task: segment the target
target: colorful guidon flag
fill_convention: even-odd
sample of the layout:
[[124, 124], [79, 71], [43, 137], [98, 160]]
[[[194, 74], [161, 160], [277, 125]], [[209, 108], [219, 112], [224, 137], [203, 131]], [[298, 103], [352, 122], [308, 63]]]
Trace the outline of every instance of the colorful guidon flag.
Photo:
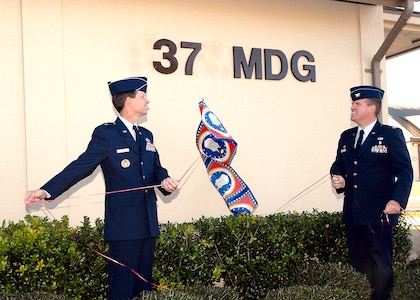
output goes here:
[[208, 107], [203, 100], [199, 104], [201, 115], [201, 121], [198, 127], [196, 138], [196, 144], [205, 165], [210, 180], [223, 198], [232, 214], [236, 216], [240, 213], [246, 213], [251, 214], [257, 208], [258, 203], [254, 196], [246, 184], [230, 166], [230, 164], [236, 152], [237, 143], [231, 136], [218, 118]]

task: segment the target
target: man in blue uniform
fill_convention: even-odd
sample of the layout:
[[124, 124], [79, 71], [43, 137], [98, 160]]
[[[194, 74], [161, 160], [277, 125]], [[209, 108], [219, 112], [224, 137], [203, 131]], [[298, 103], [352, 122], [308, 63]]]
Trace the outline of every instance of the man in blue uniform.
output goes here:
[[384, 91], [374, 86], [358, 86], [350, 89], [352, 101], [351, 110], [351, 118], [358, 126], [347, 130], [342, 133], [339, 141], [336, 158], [330, 170], [333, 186], [339, 194], [344, 192], [343, 222], [345, 226], [350, 262], [356, 270], [366, 275], [371, 284], [373, 290], [372, 299], [390, 299], [393, 286], [392, 256], [393, 252], [392, 227], [398, 223], [398, 214], [406, 207], [413, 180], [413, 170], [403, 134], [400, 129], [381, 124], [377, 118], [381, 108], [381, 103]]
[[[158, 185], [163, 194], [167, 195], [175, 190], [179, 182], [169, 177], [167, 170], [161, 166], [158, 153], [154, 145], [152, 133], [147, 129], [137, 126], [137, 119], [147, 114], [149, 100], [146, 95], [147, 85], [147, 77], [132, 77], [108, 83], [112, 98], [113, 104], [119, 115], [114, 123], [106, 123], [95, 128], [90, 142], [85, 152], [58, 174], [38, 190], [28, 192], [24, 198], [26, 205], [41, 201], [42, 199], [53, 200], [83, 178], [88, 176], [100, 165], [104, 176], [106, 189], [105, 204], [105, 220], [104, 238], [109, 244], [109, 256], [139, 273], [146, 280], [141, 280], [128, 269], [112, 262], [108, 262], [109, 299], [128, 299], [136, 297], [144, 290], [151, 290], [153, 258], [156, 238], [159, 234], [155, 189], [151, 186]], [[144, 189], [138, 187], [149, 187]]]

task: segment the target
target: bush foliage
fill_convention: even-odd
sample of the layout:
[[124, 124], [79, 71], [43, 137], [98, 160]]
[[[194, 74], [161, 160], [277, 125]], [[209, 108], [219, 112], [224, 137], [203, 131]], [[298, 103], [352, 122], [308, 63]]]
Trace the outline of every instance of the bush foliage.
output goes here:
[[71, 296], [83, 295], [87, 298], [98, 299], [98, 295], [105, 295], [106, 289], [106, 261], [88, 248], [92, 245], [101, 251], [108, 252], [102, 238], [103, 223], [98, 220], [95, 227], [91, 227], [87, 217], [82, 226], [75, 229], [68, 226], [68, 218], [64, 217], [61, 221], [52, 221], [28, 215], [25, 220], [16, 223], [10, 222], [7, 227], [4, 221], [0, 231], [0, 290], [2, 295], [12, 295], [37, 291], [52, 294]]
[[[161, 224], [161, 235], [157, 242], [153, 275], [156, 288], [159, 292], [144, 296], [144, 299], [235, 299], [280, 299], [294, 299], [290, 295], [294, 294], [306, 299], [323, 299], [308, 297], [313, 293], [332, 299], [350, 299], [357, 294], [360, 300], [369, 293], [365, 278], [357, 275], [347, 263], [347, 247], [340, 213], [315, 212], [309, 213], [292, 213], [271, 215], [267, 217], [243, 215], [237, 217], [203, 218], [192, 222], [177, 224], [169, 223]], [[97, 219], [93, 227], [87, 217], [79, 227], [70, 228], [66, 216], [60, 221], [52, 221], [27, 215], [23, 221], [3, 223], [0, 229], [0, 295], [11, 297], [35, 292], [41, 295], [56, 295], [84, 299], [105, 299], [107, 287], [106, 260], [94, 251], [107, 255], [108, 249], [103, 240], [103, 220]], [[403, 220], [395, 230], [395, 268], [398, 274], [406, 274], [406, 262], [411, 246], [408, 228]], [[212, 287], [213, 282], [222, 282], [223, 289]], [[417, 276], [418, 268], [409, 276]]]

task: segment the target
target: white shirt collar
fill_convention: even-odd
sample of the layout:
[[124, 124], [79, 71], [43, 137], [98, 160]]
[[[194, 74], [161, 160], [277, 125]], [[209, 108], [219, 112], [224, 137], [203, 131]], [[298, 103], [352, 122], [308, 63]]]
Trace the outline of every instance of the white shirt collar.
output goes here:
[[366, 134], [370, 133], [377, 121], [377, 119], [375, 119], [375, 120], [364, 128], [360, 128], [362, 127], [358, 126], [358, 132], [362, 129], [363, 129], [365, 134]]
[[133, 124], [129, 121], [124, 118], [120, 115], [119, 117], [120, 119], [127, 128], [134, 139], [135, 141], [136, 139], [136, 134], [133, 128], [133, 126], [138, 126], [137, 124]]
[[363, 130], [364, 132], [363, 141], [365, 141], [365, 140], [372, 130], [375, 125], [377, 121], [377, 119], [375, 119], [375, 120], [364, 128], [361, 128], [362, 127], [358, 126], [357, 138], [359, 136], [360, 130], [364, 129]]

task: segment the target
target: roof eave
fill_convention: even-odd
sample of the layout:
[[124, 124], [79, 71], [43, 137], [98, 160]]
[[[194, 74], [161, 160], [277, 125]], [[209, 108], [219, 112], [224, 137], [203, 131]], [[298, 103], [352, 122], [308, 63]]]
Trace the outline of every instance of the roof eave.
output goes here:
[[[356, 1], [340, 0], [336, 0], [334, 1], [348, 2], [360, 4], [379, 5], [393, 7], [403, 7], [404, 5], [404, 0], [362, 0]], [[413, 1], [417, 1], [419, 0], [415, 0]]]

